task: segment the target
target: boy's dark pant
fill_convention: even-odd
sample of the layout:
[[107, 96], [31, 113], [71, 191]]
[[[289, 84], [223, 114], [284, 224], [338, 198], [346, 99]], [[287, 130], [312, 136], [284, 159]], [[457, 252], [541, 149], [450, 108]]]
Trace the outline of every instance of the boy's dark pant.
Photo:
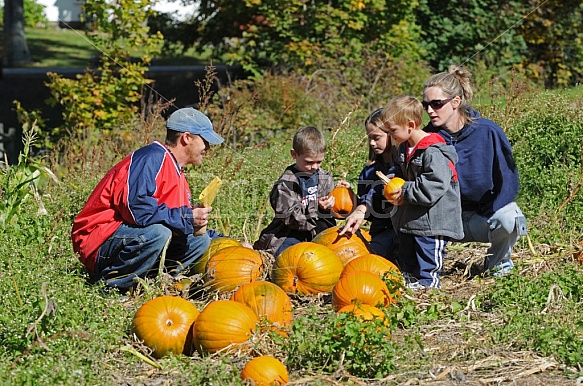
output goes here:
[[440, 275], [443, 268], [443, 259], [448, 238], [441, 236], [421, 236], [399, 233], [399, 246], [398, 259], [400, 267], [403, 273], [408, 273], [419, 281], [419, 283], [427, 287], [440, 288]]

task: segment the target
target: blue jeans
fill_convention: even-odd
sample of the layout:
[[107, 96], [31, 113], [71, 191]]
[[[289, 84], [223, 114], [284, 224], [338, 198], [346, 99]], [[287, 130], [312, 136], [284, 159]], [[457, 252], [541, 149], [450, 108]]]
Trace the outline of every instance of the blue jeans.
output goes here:
[[518, 225], [525, 222], [524, 217], [520, 209], [515, 202], [513, 202], [496, 211], [489, 219], [473, 211], [463, 211], [462, 217], [464, 232], [464, 238], [459, 241], [466, 242], [478, 242], [491, 243], [484, 261], [484, 271], [498, 270], [505, 274], [514, 267], [511, 257], [511, 252], [513, 247], [517, 242], [520, 236], [526, 234], [526, 229]]
[[173, 235], [171, 230], [162, 224], [155, 224], [145, 227], [141, 227], [122, 224], [112, 236], [102, 244], [99, 250], [95, 270], [98, 280], [103, 280], [108, 287], [117, 288], [124, 293], [134, 285], [134, 277], [144, 278], [156, 274], [158, 270], [161, 256], [165, 247], [169, 242], [165, 257], [164, 268], [174, 277], [202, 256], [209, 246], [211, 240], [207, 234], [201, 236], [187, 235]]
[[293, 237], [287, 237], [279, 247], [274, 254], [274, 258], [280, 255], [284, 250], [290, 247], [299, 243], [308, 240], [303, 240]]

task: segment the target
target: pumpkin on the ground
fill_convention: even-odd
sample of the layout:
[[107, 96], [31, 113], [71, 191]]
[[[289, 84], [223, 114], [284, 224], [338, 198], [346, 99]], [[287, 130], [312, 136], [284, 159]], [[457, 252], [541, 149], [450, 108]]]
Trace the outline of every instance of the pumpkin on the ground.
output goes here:
[[356, 196], [352, 189], [348, 187], [342, 186], [337, 186], [331, 191], [330, 196], [334, 197], [335, 201], [334, 205], [331, 209], [331, 213], [338, 218], [346, 218], [353, 210], [356, 204]]
[[201, 353], [211, 353], [230, 348], [234, 348], [246, 342], [252, 335], [259, 320], [253, 311], [247, 306], [241, 303], [230, 300], [218, 300], [210, 303], [204, 308], [198, 317], [193, 327], [193, 340], [195, 349]]
[[132, 327], [135, 334], [144, 344], [152, 350], [152, 354], [155, 358], [159, 358], [171, 352], [175, 354], [190, 354], [192, 343], [191, 327], [199, 315], [198, 309], [186, 299], [175, 296], [162, 296], [153, 299], [142, 305], [137, 311], [133, 319]]
[[387, 306], [394, 301], [384, 281], [378, 275], [368, 272], [361, 271], [349, 274], [341, 278], [332, 290], [332, 304], [337, 311], [345, 306], [352, 304], [368, 304], [374, 306]]
[[277, 257], [273, 266], [270, 279], [288, 293], [296, 293], [302, 295], [316, 294], [330, 291], [337, 282], [344, 267], [340, 259], [335, 253], [325, 246], [312, 242], [301, 242], [286, 249]]
[[244, 285], [238, 288], [232, 295], [231, 300], [237, 301], [246, 305], [252, 309], [260, 320], [265, 319], [276, 328], [283, 328], [291, 325], [293, 318], [291, 300], [285, 291], [275, 284], [267, 281], [256, 281]]
[[240, 375], [243, 380], [248, 379], [253, 380], [253, 384], [256, 386], [282, 385], [288, 382], [288, 372], [284, 364], [276, 358], [271, 356], [261, 356], [253, 359], [246, 364], [242, 370]]
[[370, 234], [365, 230], [359, 230], [360, 234], [346, 235], [339, 236], [340, 227], [337, 226], [331, 227], [319, 233], [313, 240], [313, 242], [326, 246], [338, 255], [344, 266], [353, 259], [370, 253], [367, 244], [371, 239]]
[[369, 254], [351, 260], [344, 268], [341, 277], [345, 276], [352, 273], [360, 271], [367, 271], [378, 275], [385, 281], [394, 301], [397, 301], [401, 295], [400, 291], [404, 285], [404, 282], [402, 274], [396, 265], [381, 256], [374, 254]]
[[206, 271], [206, 266], [211, 256], [218, 251], [225, 248], [235, 246], [242, 246], [242, 243], [235, 239], [228, 237], [219, 237], [211, 240], [209, 247], [205, 253], [193, 264], [192, 268], [192, 272], [196, 274], [204, 274]]
[[231, 291], [244, 284], [258, 280], [261, 276], [264, 270], [263, 260], [259, 252], [252, 249], [241, 246], [234, 246], [221, 249], [211, 256], [207, 264], [205, 285], [220, 292], [226, 292]]

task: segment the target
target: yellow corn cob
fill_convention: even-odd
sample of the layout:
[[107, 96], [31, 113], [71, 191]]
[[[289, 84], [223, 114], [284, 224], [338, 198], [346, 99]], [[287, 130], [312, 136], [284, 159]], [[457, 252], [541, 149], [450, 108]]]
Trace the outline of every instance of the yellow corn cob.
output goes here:
[[210, 207], [214, 200], [222, 183], [221, 179], [219, 177], [215, 177], [209, 184], [208, 186], [204, 188], [199, 197], [201, 204], [205, 207]]

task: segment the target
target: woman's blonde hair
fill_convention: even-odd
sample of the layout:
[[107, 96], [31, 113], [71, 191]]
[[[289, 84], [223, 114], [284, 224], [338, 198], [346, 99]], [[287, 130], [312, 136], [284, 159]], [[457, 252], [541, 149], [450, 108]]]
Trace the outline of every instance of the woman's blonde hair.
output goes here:
[[423, 86], [424, 92], [427, 88], [434, 87], [440, 87], [447, 97], [452, 97], [459, 96], [461, 100], [459, 110], [463, 120], [466, 122], [471, 121], [470, 110], [471, 110], [470, 103], [473, 98], [473, 91], [471, 87], [471, 72], [464, 67], [455, 65], [451, 65], [448, 69], [448, 71], [439, 73], [432, 76], [426, 80]]

